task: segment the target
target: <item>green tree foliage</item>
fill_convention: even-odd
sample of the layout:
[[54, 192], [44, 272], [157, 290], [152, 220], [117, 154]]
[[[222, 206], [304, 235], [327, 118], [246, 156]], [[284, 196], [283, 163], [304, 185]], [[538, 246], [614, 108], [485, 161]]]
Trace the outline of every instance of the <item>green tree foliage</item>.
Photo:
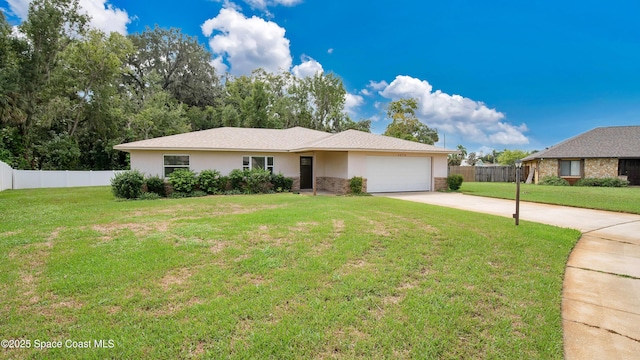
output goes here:
[[514, 165], [516, 160], [525, 158], [532, 153], [521, 150], [509, 150], [505, 149], [497, 158], [498, 162], [503, 165]]
[[417, 100], [412, 98], [408, 98], [390, 102], [387, 107], [387, 116], [392, 122], [388, 125], [384, 135], [433, 145], [439, 138], [436, 130], [430, 128], [425, 124], [419, 121], [415, 113], [418, 107]]
[[457, 166], [461, 165], [462, 160], [467, 156], [467, 151], [465, 147], [463, 145], [459, 144], [457, 147], [458, 153], [454, 154], [449, 154], [448, 157], [448, 165], [451, 166]]
[[30, 3], [28, 17], [19, 28], [25, 37], [15, 37], [4, 16], [0, 12], [0, 159], [18, 169], [123, 169], [128, 167], [128, 154], [112, 149], [116, 144], [197, 130], [211, 129], [222, 126], [276, 128], [301, 126], [324, 131], [370, 130], [370, 120], [354, 121], [344, 112], [345, 90], [341, 79], [333, 74], [317, 74], [311, 77], [299, 78], [288, 72], [271, 73], [258, 69], [248, 76], [228, 77], [223, 83], [210, 63], [211, 55], [196, 39], [183, 35], [179, 29], [148, 28], [143, 32], [125, 37], [116, 33], [107, 34], [88, 28], [89, 16], [79, 13], [78, 0], [35, 0]]

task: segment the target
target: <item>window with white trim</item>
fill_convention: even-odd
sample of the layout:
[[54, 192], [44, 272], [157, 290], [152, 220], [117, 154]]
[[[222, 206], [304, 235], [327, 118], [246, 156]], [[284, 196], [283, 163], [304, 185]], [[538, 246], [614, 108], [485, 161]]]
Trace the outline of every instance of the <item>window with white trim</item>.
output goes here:
[[568, 177], [571, 176], [581, 176], [580, 169], [581, 171], [581, 161], [579, 160], [560, 160], [560, 176]]
[[274, 156], [243, 156], [243, 170], [260, 169], [265, 169], [273, 173], [274, 169]]
[[167, 177], [175, 170], [183, 168], [188, 169], [190, 168], [190, 160], [189, 155], [164, 155], [163, 159], [164, 163], [164, 177]]

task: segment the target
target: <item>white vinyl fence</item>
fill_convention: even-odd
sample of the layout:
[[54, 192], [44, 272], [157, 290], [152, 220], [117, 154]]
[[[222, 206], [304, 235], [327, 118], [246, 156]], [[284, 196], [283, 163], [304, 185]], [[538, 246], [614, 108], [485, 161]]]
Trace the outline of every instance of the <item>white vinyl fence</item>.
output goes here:
[[121, 171], [107, 170], [109, 171], [53, 171], [31, 170], [15, 170], [11, 168], [6, 164], [0, 162], [0, 191], [8, 189], [48, 188], [65, 187], [102, 186], [109, 186], [112, 178]]
[[10, 166], [5, 163], [0, 161], [0, 191], [2, 191], [13, 188], [13, 176], [12, 172], [13, 170]]

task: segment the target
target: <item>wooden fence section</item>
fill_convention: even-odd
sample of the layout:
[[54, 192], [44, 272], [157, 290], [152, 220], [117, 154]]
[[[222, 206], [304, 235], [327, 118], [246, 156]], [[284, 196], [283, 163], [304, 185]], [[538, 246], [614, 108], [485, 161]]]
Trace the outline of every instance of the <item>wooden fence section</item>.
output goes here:
[[516, 170], [515, 166], [449, 166], [449, 174], [458, 174], [462, 175], [465, 182], [515, 182], [516, 174]]

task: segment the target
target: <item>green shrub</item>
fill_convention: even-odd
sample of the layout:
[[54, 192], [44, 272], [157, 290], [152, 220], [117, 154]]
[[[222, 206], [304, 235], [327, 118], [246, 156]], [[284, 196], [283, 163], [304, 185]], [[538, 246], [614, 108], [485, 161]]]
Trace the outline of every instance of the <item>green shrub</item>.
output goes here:
[[628, 181], [622, 180], [617, 178], [613, 178], [609, 177], [610, 178], [586, 178], [578, 180], [574, 185], [577, 186], [582, 186], [603, 187], [624, 187], [628, 186]]
[[353, 194], [362, 194], [363, 192], [363, 188], [364, 180], [362, 177], [354, 176], [349, 181], [349, 185], [350, 189]]
[[459, 174], [452, 174], [447, 177], [447, 182], [449, 189], [455, 191], [459, 190], [463, 182], [463, 176]]
[[144, 182], [144, 178], [143, 174], [136, 170], [129, 170], [131, 171], [126, 171], [116, 174], [111, 180], [112, 192], [117, 198], [134, 199], [139, 197], [142, 192], [142, 186]]
[[219, 171], [215, 170], [204, 170], [198, 175], [197, 180], [199, 189], [209, 194], [218, 194], [222, 193], [225, 189], [226, 185], [226, 178], [222, 177]]
[[166, 190], [165, 183], [164, 179], [161, 178], [157, 176], [151, 176], [153, 177], [146, 178], [144, 182], [146, 186], [146, 191], [149, 193], [154, 193], [162, 197], [166, 197]]
[[229, 173], [228, 178], [230, 183], [231, 189], [229, 190], [237, 190], [242, 191], [243, 186], [244, 187], [243, 183], [246, 183], [245, 178], [245, 174], [243, 170], [238, 169], [234, 169]]
[[143, 192], [138, 199], [141, 200], [156, 200], [161, 198], [162, 197], [158, 194], [154, 192]]
[[293, 183], [293, 179], [285, 177], [283, 174], [279, 173], [280, 174], [271, 174], [271, 180], [270, 180], [276, 192], [287, 192], [291, 191]]
[[224, 193], [224, 195], [241, 195], [242, 193], [242, 192], [236, 189], [232, 189], [230, 190], [226, 190]]
[[252, 194], [259, 193], [266, 193], [273, 188], [273, 184], [271, 182], [271, 174], [268, 170], [258, 169], [253, 169], [245, 172], [245, 185], [244, 192]]
[[539, 183], [540, 185], [561, 186], [568, 186], [570, 185], [568, 181], [564, 179], [557, 176], [544, 176]]
[[188, 169], [177, 169], [170, 174], [168, 181], [172, 186], [174, 191], [184, 193], [190, 193], [195, 190], [197, 182], [196, 175], [194, 172]]

